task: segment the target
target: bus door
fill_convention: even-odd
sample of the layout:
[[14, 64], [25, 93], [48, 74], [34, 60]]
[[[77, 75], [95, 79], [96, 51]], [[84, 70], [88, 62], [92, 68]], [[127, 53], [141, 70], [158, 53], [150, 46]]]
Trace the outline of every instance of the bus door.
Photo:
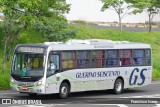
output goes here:
[[55, 93], [59, 91], [58, 89], [57, 80], [56, 74], [60, 69], [60, 54], [51, 52], [49, 55], [47, 65], [47, 73], [46, 78], [47, 76], [46, 82], [47, 86], [46, 89], [46, 93]]

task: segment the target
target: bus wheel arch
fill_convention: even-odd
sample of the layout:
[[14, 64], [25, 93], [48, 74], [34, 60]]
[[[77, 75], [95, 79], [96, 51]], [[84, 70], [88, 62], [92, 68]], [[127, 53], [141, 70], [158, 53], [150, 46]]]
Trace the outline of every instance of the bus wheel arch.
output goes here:
[[60, 85], [59, 92], [59, 97], [63, 99], [67, 98], [69, 95], [71, 87], [70, 81], [66, 79], [62, 81]]
[[114, 83], [114, 87], [113, 90], [115, 94], [121, 94], [123, 92], [124, 88], [124, 81], [123, 77], [119, 76], [120, 77], [117, 77]]

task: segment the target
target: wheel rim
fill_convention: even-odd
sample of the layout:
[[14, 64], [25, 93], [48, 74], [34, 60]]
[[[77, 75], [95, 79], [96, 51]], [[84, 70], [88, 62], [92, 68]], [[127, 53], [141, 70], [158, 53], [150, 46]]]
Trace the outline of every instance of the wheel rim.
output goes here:
[[119, 81], [116, 85], [116, 89], [119, 93], [121, 91], [122, 87], [121, 81], [120, 83]]
[[66, 96], [68, 92], [67, 87], [63, 86], [61, 89], [61, 92], [63, 96]]

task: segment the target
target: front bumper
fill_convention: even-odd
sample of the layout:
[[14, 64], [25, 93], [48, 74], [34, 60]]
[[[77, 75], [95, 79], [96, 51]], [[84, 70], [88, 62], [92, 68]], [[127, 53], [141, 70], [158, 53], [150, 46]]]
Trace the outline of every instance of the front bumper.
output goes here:
[[28, 86], [28, 89], [26, 90], [22, 90], [22, 87], [24, 86], [20, 86], [15, 84], [11, 82], [10, 85], [10, 89], [11, 91], [15, 91], [18, 92], [16, 91], [23, 93], [34, 93], [41, 94], [45, 94], [45, 86], [44, 85], [34, 86]]

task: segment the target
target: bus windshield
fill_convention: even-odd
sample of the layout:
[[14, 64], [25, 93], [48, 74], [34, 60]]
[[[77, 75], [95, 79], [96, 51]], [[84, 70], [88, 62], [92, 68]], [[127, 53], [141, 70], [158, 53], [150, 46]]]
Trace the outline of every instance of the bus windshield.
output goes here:
[[12, 68], [12, 70], [11, 74], [16, 76], [27, 77], [42, 77], [44, 73], [43, 74], [44, 70], [44, 60], [43, 56], [45, 55], [41, 54], [26, 54], [20, 53], [22, 54], [17, 53], [19, 54], [15, 54], [14, 57]]

